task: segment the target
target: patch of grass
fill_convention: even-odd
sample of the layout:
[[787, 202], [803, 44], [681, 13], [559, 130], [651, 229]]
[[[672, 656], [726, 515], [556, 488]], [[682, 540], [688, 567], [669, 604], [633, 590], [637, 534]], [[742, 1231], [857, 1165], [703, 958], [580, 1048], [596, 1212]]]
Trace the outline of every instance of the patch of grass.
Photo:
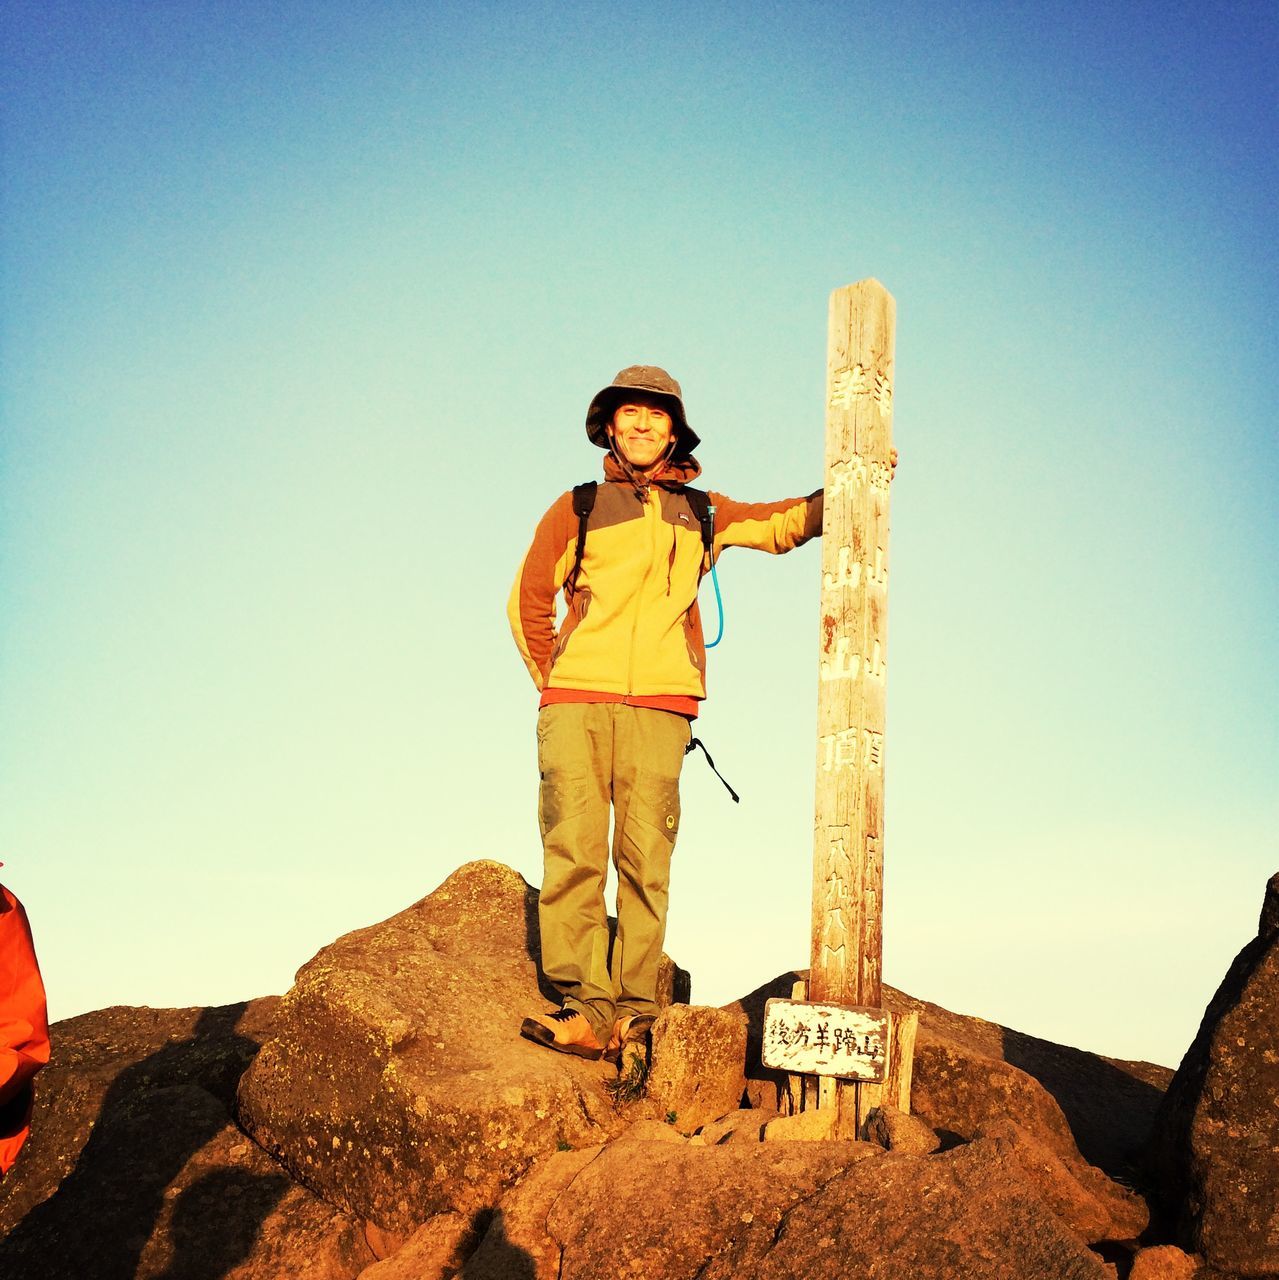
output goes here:
[[605, 1088], [612, 1099], [615, 1107], [620, 1107], [640, 1100], [647, 1094], [648, 1066], [643, 1053], [623, 1054], [624, 1069], [615, 1080], [605, 1081]]
[[677, 1121], [678, 1117], [677, 1112], [668, 1109], [665, 1119], [667, 1124], [674, 1125]]

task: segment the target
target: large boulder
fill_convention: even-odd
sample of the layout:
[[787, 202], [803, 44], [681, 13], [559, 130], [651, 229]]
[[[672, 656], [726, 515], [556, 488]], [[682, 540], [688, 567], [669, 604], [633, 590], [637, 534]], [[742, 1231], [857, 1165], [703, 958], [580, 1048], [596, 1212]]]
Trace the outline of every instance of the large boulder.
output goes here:
[[[920, 1020], [915, 1049], [911, 1110], [950, 1142], [971, 1139], [983, 1124], [1010, 1119], [1063, 1156], [1084, 1158], [1111, 1176], [1132, 1180], [1134, 1164], [1151, 1131], [1155, 1113], [1172, 1071], [1152, 1064], [1112, 1059], [1030, 1036], [981, 1019], [957, 1014], [884, 985], [883, 1004], [895, 1013], [919, 1012]], [[785, 1089], [785, 1077], [761, 1065], [763, 1007], [769, 998], [789, 998], [794, 981], [806, 975], [804, 971], [785, 972], [727, 1007], [748, 1015], [747, 1071], [749, 1096], [754, 1104], [776, 1108]]]
[[1152, 1151], [1161, 1197], [1179, 1244], [1203, 1256], [1210, 1269], [1251, 1277], [1279, 1275], [1279, 873], [1267, 883], [1257, 934], [1238, 954], [1209, 1004], [1200, 1027], [1169, 1088], [1158, 1117]]
[[1078, 1156], [1078, 1150], [1071, 1128], [1059, 1104], [1037, 1079], [998, 1056], [989, 1056], [922, 1024], [916, 1041], [911, 1110], [945, 1138], [969, 1140], [985, 1125], [1009, 1118], [1061, 1156]]
[[673, 1006], [660, 1013], [652, 1029], [651, 1064], [646, 1083], [649, 1102], [683, 1133], [690, 1133], [738, 1108], [743, 1098], [746, 1034], [745, 1019], [740, 1015], [702, 1006]]
[[321, 1280], [350, 1280], [373, 1260], [361, 1225], [297, 1185], [234, 1125], [231, 1114], [237, 1080], [271, 1026], [278, 1001], [271, 999], [213, 1009], [111, 1008], [54, 1024], [52, 1061], [39, 1078], [31, 1138], [0, 1189], [0, 1275], [39, 1280], [83, 1276], [106, 1280], [180, 1276], [267, 1280], [286, 1274]]
[[[337, 939], [303, 967], [281, 1006], [277, 1034], [265, 1044], [239, 1085], [239, 1114], [244, 1128], [302, 1182], [336, 1205], [404, 1236], [438, 1213], [476, 1215], [492, 1205], [540, 1154], [602, 1143], [625, 1126], [603, 1086], [614, 1070], [609, 1065], [552, 1052], [519, 1038], [521, 1017], [557, 1004], [552, 991], [539, 989], [538, 894], [515, 871], [492, 861], [461, 866], [434, 892], [392, 918]], [[668, 962], [668, 1000], [677, 977]]]
[[872, 1280], [996, 1280], [1103, 1280], [1112, 1273], [1035, 1195], [1006, 1144], [986, 1140], [934, 1157], [884, 1155], [866, 1160], [860, 1144], [844, 1142], [735, 1143], [713, 1146], [660, 1143], [613, 1144], [582, 1163], [548, 1165], [546, 1175], [526, 1180], [503, 1200], [479, 1249], [463, 1270], [463, 1280], [518, 1276], [531, 1280], [580, 1280], [598, 1275], [645, 1275], [670, 1280]]
[[1149, 1208], [1142, 1198], [1116, 1183], [1077, 1155], [1061, 1155], [1011, 1121], [1006, 1119], [987, 1123], [978, 1130], [978, 1138], [999, 1138], [1006, 1143], [1043, 1201], [1073, 1230], [1088, 1243], [1135, 1241], [1148, 1227], [1150, 1220]]

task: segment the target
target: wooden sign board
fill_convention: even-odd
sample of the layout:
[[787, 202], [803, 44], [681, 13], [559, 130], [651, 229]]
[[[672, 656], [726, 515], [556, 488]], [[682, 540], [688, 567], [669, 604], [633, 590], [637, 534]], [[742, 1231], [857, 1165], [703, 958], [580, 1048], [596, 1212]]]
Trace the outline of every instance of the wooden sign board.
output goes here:
[[848, 1005], [771, 999], [766, 1002], [763, 1035], [762, 1061], [768, 1067], [790, 1073], [825, 1076], [872, 1082], [885, 1080], [888, 1065], [889, 1015], [885, 1010]]

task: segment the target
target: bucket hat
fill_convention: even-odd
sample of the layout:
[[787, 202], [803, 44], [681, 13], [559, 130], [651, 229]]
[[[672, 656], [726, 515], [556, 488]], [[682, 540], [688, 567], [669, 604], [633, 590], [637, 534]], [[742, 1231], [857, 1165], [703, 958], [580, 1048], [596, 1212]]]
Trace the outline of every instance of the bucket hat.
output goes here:
[[687, 423], [680, 384], [664, 370], [655, 366], [635, 365], [620, 370], [611, 383], [596, 394], [590, 404], [586, 418], [586, 432], [592, 443], [604, 449], [611, 448], [606, 430], [617, 407], [639, 393], [655, 398], [670, 412], [677, 435], [673, 458], [688, 457], [700, 443], [700, 439]]

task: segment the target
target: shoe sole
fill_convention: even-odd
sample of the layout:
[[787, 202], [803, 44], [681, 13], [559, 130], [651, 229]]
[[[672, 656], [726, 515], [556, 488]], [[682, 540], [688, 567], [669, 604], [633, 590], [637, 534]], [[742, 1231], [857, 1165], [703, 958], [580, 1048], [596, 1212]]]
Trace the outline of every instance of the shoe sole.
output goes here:
[[586, 1046], [560, 1043], [555, 1040], [553, 1032], [543, 1024], [533, 1019], [525, 1018], [522, 1023], [520, 1031], [521, 1036], [538, 1044], [556, 1051], [590, 1060], [601, 1060], [606, 1052], [602, 1049], [592, 1049]]

